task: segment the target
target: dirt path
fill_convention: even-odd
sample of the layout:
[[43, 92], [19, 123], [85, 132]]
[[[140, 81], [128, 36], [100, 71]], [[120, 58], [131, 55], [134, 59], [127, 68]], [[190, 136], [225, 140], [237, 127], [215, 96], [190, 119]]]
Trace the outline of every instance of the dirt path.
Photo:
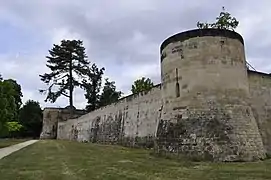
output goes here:
[[12, 153], [17, 151], [32, 144], [33, 144], [39, 140], [31, 140], [21, 143], [13, 145], [8, 147], [2, 148], [0, 150], [0, 159], [1, 159], [11, 154]]

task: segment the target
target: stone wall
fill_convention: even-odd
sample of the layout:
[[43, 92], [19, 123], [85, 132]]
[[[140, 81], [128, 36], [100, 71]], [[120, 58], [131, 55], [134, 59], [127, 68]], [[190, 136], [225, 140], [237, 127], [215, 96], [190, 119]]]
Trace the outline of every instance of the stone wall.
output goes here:
[[159, 121], [161, 111], [161, 86], [158, 85], [148, 92], [132, 95], [124, 98], [115, 103], [96, 110], [80, 117], [76, 119], [69, 119], [67, 122], [58, 122], [58, 139], [65, 139], [76, 140], [82, 142], [94, 142], [110, 144], [121, 144], [127, 146], [135, 146], [152, 147], [156, 133], [157, 125]]
[[253, 112], [254, 115], [257, 121], [258, 127], [260, 131], [262, 137], [263, 143], [267, 152], [268, 156], [271, 156], [271, 75], [253, 71], [249, 71], [248, 75], [249, 83], [251, 98], [251, 104]]
[[[56, 139], [57, 135], [58, 122], [62, 122], [65, 121], [71, 117], [69, 109], [65, 108], [45, 108], [43, 111], [43, 124], [42, 131], [40, 137], [42, 139]], [[73, 116], [73, 117], [77, 117], [82, 115], [86, 113], [82, 110], [75, 110]]]

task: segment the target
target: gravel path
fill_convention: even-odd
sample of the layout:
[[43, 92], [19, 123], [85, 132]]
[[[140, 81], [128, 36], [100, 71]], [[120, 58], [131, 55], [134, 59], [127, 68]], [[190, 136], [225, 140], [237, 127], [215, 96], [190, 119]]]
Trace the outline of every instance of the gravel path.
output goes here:
[[11, 154], [12, 153], [17, 151], [32, 144], [33, 144], [39, 140], [30, 140], [28, 141], [17, 144], [7, 147], [3, 148], [0, 149], [0, 159], [1, 159]]

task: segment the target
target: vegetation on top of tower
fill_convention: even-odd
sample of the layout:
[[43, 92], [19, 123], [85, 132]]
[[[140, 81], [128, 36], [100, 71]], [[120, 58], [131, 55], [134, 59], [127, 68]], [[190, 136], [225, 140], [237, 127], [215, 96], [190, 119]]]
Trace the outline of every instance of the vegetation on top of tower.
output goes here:
[[234, 17], [232, 17], [230, 13], [225, 11], [225, 9], [226, 8], [222, 7], [222, 13], [221, 11], [218, 17], [216, 17], [216, 22], [212, 23], [209, 23], [197, 22], [197, 27], [200, 29], [214, 28], [221, 29], [225, 29], [234, 31], [239, 24], [239, 21]]

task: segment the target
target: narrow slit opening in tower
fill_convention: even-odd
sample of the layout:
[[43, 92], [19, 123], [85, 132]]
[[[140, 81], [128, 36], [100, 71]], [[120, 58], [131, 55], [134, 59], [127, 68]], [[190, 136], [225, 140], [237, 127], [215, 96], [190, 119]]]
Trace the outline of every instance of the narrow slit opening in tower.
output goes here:
[[180, 97], [180, 86], [178, 82], [176, 84], [176, 97]]

